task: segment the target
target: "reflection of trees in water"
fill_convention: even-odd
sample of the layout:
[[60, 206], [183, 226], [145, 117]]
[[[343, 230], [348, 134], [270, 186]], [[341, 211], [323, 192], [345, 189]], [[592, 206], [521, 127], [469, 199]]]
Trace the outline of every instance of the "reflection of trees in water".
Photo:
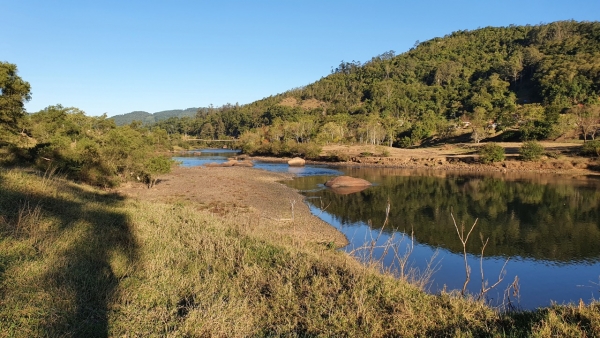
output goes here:
[[[389, 224], [386, 231], [413, 231], [418, 241], [429, 245], [443, 247], [455, 252], [461, 252], [462, 248], [450, 217], [451, 211], [457, 220], [469, 226], [479, 217], [475, 234], [466, 247], [471, 254], [479, 254], [481, 246], [478, 232], [490, 240], [485, 253], [490, 256], [517, 256], [563, 262], [574, 260], [596, 260], [600, 255], [600, 210], [600, 194], [595, 187], [560, 184], [541, 184], [523, 181], [507, 181], [491, 177], [457, 176], [449, 178], [404, 176], [386, 176], [375, 179], [379, 185], [351, 195], [337, 195], [327, 190], [306, 194], [310, 196], [321, 196], [325, 205], [331, 204], [326, 211], [337, 216], [343, 224], [371, 220], [374, 228], [381, 226], [385, 218], [385, 208], [388, 197], [392, 202]], [[311, 184], [323, 183], [323, 178], [307, 177], [297, 184], [305, 187]], [[317, 206], [320, 201], [308, 200]]]

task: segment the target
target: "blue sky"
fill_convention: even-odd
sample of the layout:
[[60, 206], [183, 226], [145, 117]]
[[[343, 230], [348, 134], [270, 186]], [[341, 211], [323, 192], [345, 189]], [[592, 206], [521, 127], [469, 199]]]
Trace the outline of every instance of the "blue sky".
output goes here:
[[418, 40], [423, 41], [459, 30], [483, 27], [547, 23], [558, 20], [597, 21], [600, 17], [600, 0], [580, 0], [562, 1], [548, 0], [494, 1], [488, 0], [422, 1], [311, 1], [248, 1], [165, 1], [104, 1], [58, 0], [54, 1], [0, 0], [3, 31], [0, 41], [0, 60], [16, 64], [21, 77], [32, 85], [32, 100], [25, 106], [30, 113], [54, 104], [80, 108], [90, 115], [106, 113], [110, 116], [138, 110], [153, 112], [238, 102], [244, 104], [314, 82], [327, 74], [342, 61], [365, 61], [390, 49], [403, 54]]

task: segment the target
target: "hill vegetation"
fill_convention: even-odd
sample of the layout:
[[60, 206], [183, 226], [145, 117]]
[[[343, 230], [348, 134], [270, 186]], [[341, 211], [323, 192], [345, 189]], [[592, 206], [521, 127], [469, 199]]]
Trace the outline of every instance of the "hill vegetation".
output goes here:
[[499, 140], [595, 139], [600, 118], [600, 22], [562, 21], [531, 26], [488, 27], [471, 31], [460, 31], [417, 44], [408, 52], [398, 55], [391, 51], [379, 55], [366, 62], [342, 62], [327, 76], [311, 84], [243, 106], [228, 105], [202, 112], [195, 118], [165, 120], [158, 124], [164, 129], [184, 135], [193, 135], [204, 139], [239, 138], [248, 153], [298, 153], [306, 156], [306, 150], [296, 144], [353, 143], [384, 144], [402, 147], [411, 147], [439, 142], [472, 141], [477, 142], [493, 137]]
[[139, 121], [144, 125], [152, 124], [162, 120], [168, 119], [173, 117], [177, 118], [190, 117], [195, 117], [197, 112], [199, 108], [188, 108], [184, 110], [179, 109], [163, 111], [157, 112], [153, 114], [143, 111], [135, 111], [130, 113], [112, 116], [110, 119], [114, 120], [116, 125], [119, 126], [129, 124], [135, 121]]

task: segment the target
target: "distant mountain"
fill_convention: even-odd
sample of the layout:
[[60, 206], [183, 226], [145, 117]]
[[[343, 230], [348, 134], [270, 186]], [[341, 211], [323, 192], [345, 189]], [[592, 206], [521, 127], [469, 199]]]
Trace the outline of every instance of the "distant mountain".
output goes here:
[[150, 124], [173, 117], [181, 118], [186, 117], [195, 117], [197, 112], [199, 108], [188, 108], [184, 110], [179, 109], [162, 111], [152, 114], [145, 111], [135, 111], [130, 113], [118, 115], [111, 117], [115, 122], [115, 124], [119, 126], [129, 124], [134, 121], [141, 121], [145, 125]]

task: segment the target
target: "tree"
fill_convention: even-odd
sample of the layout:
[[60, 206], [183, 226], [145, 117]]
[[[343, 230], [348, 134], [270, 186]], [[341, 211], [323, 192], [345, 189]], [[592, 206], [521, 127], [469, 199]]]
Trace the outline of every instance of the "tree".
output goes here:
[[152, 188], [158, 180], [157, 175], [169, 173], [171, 169], [173, 162], [169, 157], [163, 156], [156, 156], [151, 158], [144, 163], [144, 179], [148, 186], [148, 188]]
[[572, 109], [573, 112], [576, 117], [576, 122], [577, 126], [584, 138], [584, 142], [586, 142], [588, 136], [591, 136], [592, 140], [594, 140], [600, 123], [600, 106], [579, 106]]
[[12, 133], [16, 133], [20, 126], [22, 120], [25, 114], [24, 103], [31, 99], [30, 86], [28, 82], [22, 80], [17, 74], [17, 66], [13, 64], [5, 62], [0, 62], [0, 124], [4, 130], [7, 130]]
[[519, 151], [521, 158], [526, 161], [535, 161], [540, 159], [544, 152], [544, 148], [539, 142], [535, 141], [528, 141], [523, 143]]
[[484, 145], [480, 147], [479, 151], [480, 159], [483, 163], [489, 164], [490, 163], [503, 161], [505, 157], [505, 152], [504, 148], [499, 145], [495, 143], [491, 142]]

